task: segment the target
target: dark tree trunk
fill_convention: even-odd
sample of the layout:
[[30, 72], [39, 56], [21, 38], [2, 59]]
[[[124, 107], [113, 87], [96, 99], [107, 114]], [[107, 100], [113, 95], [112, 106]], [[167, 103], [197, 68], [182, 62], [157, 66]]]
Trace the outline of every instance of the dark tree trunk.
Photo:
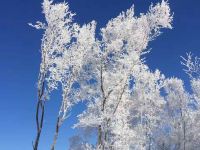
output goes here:
[[38, 88], [38, 100], [36, 108], [36, 118], [37, 134], [35, 140], [33, 144], [33, 150], [37, 150], [38, 148], [39, 143], [40, 139], [41, 132], [43, 127], [44, 116], [45, 110], [45, 100], [43, 99], [44, 97], [43, 98], [44, 94], [44, 89], [45, 83], [44, 79], [45, 75], [44, 76], [40, 76], [41, 82], [42, 80], [41, 88]]
[[55, 146], [57, 142], [59, 132], [61, 124], [61, 121], [60, 116], [57, 118], [56, 129], [54, 136], [53, 143], [51, 147], [51, 150], [54, 150], [55, 148]]

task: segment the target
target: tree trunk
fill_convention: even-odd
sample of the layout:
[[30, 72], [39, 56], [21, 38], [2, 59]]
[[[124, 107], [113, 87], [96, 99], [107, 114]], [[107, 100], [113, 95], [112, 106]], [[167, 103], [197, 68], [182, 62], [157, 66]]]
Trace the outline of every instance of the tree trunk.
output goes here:
[[101, 125], [99, 125], [98, 128], [98, 141], [97, 139], [98, 143], [97, 143], [99, 148], [102, 147], [102, 143], [103, 145], [102, 140], [102, 132]]
[[51, 147], [51, 150], [54, 150], [55, 148], [55, 146], [57, 142], [59, 132], [61, 124], [60, 116], [59, 118], [58, 116], [56, 126], [56, 130], [54, 136], [53, 143]]
[[45, 106], [45, 101], [43, 95], [44, 95], [44, 91], [45, 81], [44, 82], [45, 75], [43, 74], [44, 75], [39, 75], [39, 81], [41, 81], [41, 83], [39, 87], [38, 88], [38, 100], [36, 108], [36, 119], [37, 133], [34, 144], [33, 145], [33, 150], [37, 150], [38, 148], [40, 137], [43, 125], [44, 118]]
[[183, 143], [184, 141], [183, 146], [184, 144], [184, 150], [186, 149], [186, 131], [185, 127], [186, 129], [185, 125], [185, 121], [183, 121], [183, 128], [184, 138]]
[[[33, 149], [36, 150], [38, 149], [38, 146], [39, 142], [42, 129], [43, 125], [44, 115], [45, 108], [44, 110], [44, 101], [43, 103], [40, 99], [37, 104], [36, 115], [36, 121], [37, 129], [37, 133], [35, 141], [33, 145]], [[41, 116], [39, 119], [40, 112], [41, 110]]]

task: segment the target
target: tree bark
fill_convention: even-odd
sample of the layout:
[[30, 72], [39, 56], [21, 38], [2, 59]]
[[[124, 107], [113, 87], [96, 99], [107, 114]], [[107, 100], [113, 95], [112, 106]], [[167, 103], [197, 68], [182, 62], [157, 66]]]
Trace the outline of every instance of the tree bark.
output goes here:
[[37, 150], [38, 148], [40, 137], [43, 126], [44, 117], [45, 109], [45, 100], [43, 99], [44, 91], [45, 82], [44, 79], [45, 75], [41, 76], [40, 74], [39, 79], [40, 81], [41, 79], [41, 87], [38, 87], [38, 100], [36, 108], [36, 119], [37, 133], [34, 143], [32, 144], [33, 148], [33, 150]]
[[[36, 150], [38, 149], [38, 146], [39, 142], [42, 129], [43, 125], [44, 115], [45, 108], [44, 110], [44, 103], [42, 101], [38, 101], [36, 115], [36, 119], [37, 129], [37, 133], [35, 141], [33, 145], [33, 149]], [[39, 119], [40, 109], [41, 111], [41, 116]]]
[[56, 130], [54, 136], [53, 143], [51, 147], [51, 150], [54, 150], [55, 148], [55, 146], [57, 142], [59, 132], [61, 124], [61, 120], [59, 116], [57, 119], [56, 128]]

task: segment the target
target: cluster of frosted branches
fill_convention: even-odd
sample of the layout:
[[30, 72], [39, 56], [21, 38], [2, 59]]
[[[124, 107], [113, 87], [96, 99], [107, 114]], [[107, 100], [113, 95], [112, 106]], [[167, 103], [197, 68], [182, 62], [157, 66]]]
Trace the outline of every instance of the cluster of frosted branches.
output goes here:
[[[29, 24], [37, 29], [44, 29], [44, 34], [42, 39], [41, 50], [42, 56], [38, 86], [39, 95], [38, 108], [36, 113], [38, 129], [38, 133], [33, 148], [36, 150], [38, 145], [43, 122], [44, 114], [42, 113], [41, 120], [38, 119], [40, 114], [39, 111], [44, 111], [44, 102], [48, 99], [52, 91], [61, 87], [62, 93], [62, 97], [60, 109], [57, 116], [56, 129], [53, 142], [51, 149], [54, 150], [61, 126], [67, 118], [72, 107], [84, 99], [86, 107], [82, 113], [78, 115], [78, 122], [73, 126], [84, 130], [91, 129], [95, 134], [97, 140], [95, 144], [85, 140], [76, 144], [70, 149], [99, 150], [126, 150], [130, 149], [137, 150], [174, 148], [179, 149], [189, 149], [199, 144], [197, 140], [193, 140], [194, 142], [187, 142], [191, 138], [193, 139], [199, 136], [191, 137], [193, 133], [188, 131], [191, 128], [195, 128], [194, 131], [200, 131], [194, 123], [195, 119], [200, 115], [199, 112], [194, 110], [189, 106], [200, 102], [200, 86], [199, 75], [200, 67], [199, 58], [196, 57], [193, 59], [191, 54], [188, 54], [188, 59], [184, 58], [182, 64], [186, 67], [185, 71], [192, 78], [191, 82], [193, 93], [190, 94], [186, 91], [182, 80], [175, 78], [166, 78], [159, 70], [151, 71], [142, 58], [145, 53], [149, 43], [160, 35], [162, 27], [171, 29], [172, 17], [168, 2], [164, 1], [155, 5], [151, 5], [148, 12], [144, 13], [139, 16], [135, 16], [133, 6], [129, 9], [119, 14], [117, 17], [110, 20], [105, 27], [100, 29], [100, 38], [96, 38], [96, 21], [81, 26], [73, 20], [74, 13], [71, 12], [67, 3], [61, 3], [55, 4], [49, 0], [44, 0], [42, 5], [46, 23], [39, 22], [35, 25]], [[169, 129], [168, 134], [166, 129]]]
[[196, 56], [197, 57], [192, 57], [194, 56], [190, 53], [189, 54], [188, 52], [186, 57], [182, 57], [182, 62], [180, 63], [184, 66], [185, 66], [184, 72], [185, 71], [190, 77], [191, 78], [200, 78], [200, 58]]

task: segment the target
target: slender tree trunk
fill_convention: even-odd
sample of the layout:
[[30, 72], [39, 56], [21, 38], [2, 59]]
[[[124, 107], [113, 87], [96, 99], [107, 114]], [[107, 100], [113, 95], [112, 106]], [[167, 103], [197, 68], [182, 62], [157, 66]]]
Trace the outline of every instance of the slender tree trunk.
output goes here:
[[[43, 102], [40, 100], [39, 100], [37, 105], [36, 116], [37, 131], [37, 133], [35, 141], [33, 145], [33, 149], [36, 150], [38, 149], [38, 146], [39, 142], [42, 129], [43, 125], [44, 115], [45, 108], [44, 110], [44, 102]], [[40, 112], [41, 110], [41, 116], [39, 119]]]
[[180, 109], [181, 111], [181, 117], [182, 121], [183, 135], [183, 150], [185, 150], [186, 146], [186, 128], [185, 130], [186, 126], [184, 116], [182, 108]]
[[183, 127], [184, 139], [183, 143], [184, 141], [184, 150], [186, 150], [186, 132], [185, 125], [185, 121], [183, 121]]
[[100, 124], [98, 127], [98, 138], [97, 143], [99, 148], [102, 147], [103, 143], [102, 142], [102, 129]]
[[[104, 90], [103, 81], [103, 67], [101, 63], [100, 77], [101, 81], [100, 79], [101, 84], [100, 89], [101, 87], [102, 96], [102, 101], [103, 99], [102, 103], [101, 110], [103, 113], [104, 111], [106, 100], [106, 98]], [[97, 147], [103, 150], [104, 148], [103, 136], [102, 125], [99, 125], [98, 128], [98, 136], [97, 143]]]
[[57, 142], [59, 132], [61, 124], [61, 120], [60, 116], [58, 116], [56, 126], [56, 130], [54, 136], [53, 143], [51, 147], [51, 150], [54, 150], [55, 148], [55, 146]]
[[162, 146], [162, 150], [165, 150], [165, 144], [163, 142]]
[[36, 118], [37, 134], [35, 140], [33, 144], [33, 150], [37, 150], [38, 148], [40, 137], [43, 125], [44, 118], [45, 108], [45, 100], [43, 99], [44, 91], [44, 87], [45, 83], [44, 79], [45, 75], [41, 76], [40, 74], [39, 79], [41, 82], [41, 87], [38, 87], [38, 100], [36, 108]]

